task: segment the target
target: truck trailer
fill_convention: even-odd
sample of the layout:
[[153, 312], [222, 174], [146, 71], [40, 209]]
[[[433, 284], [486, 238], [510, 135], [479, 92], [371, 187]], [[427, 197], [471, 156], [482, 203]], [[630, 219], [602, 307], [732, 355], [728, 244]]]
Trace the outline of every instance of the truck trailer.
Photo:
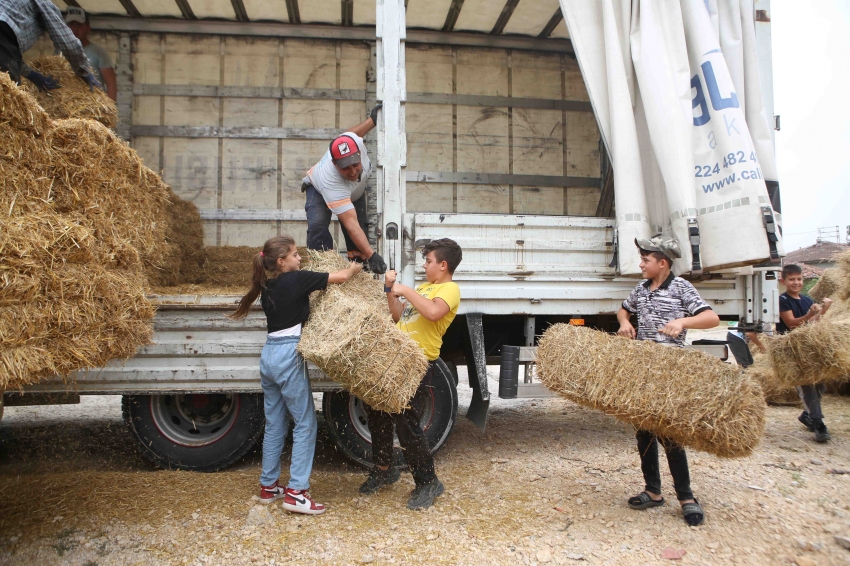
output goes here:
[[[486, 367], [499, 364], [502, 346], [532, 346], [548, 325], [563, 321], [615, 332], [617, 309], [636, 283], [634, 235], [672, 229], [687, 252], [675, 270], [688, 276], [722, 319], [753, 330], [778, 320], [776, 276], [781, 249], [781, 214], [772, 145], [773, 117], [769, 1], [724, 0], [702, 3], [716, 29], [737, 29], [748, 96], [760, 99], [765, 124], [750, 128], [752, 149], [723, 162], [692, 163], [679, 207], [665, 154], [644, 151], [655, 130], [644, 67], [618, 73], [610, 48], [613, 39], [629, 45], [629, 28], [617, 35], [627, 1], [579, 2], [568, 0], [290, 0], [275, 3], [262, 0], [105, 0], [90, 4], [92, 40], [105, 46], [117, 63], [119, 132], [177, 194], [199, 206], [207, 246], [257, 246], [280, 232], [307, 240], [301, 180], [335, 135], [362, 121], [377, 100], [384, 104], [378, 127], [365, 141], [379, 168], [367, 191], [369, 239], [408, 286], [424, 279], [417, 250], [430, 240], [449, 236], [463, 247], [464, 259], [454, 278], [463, 293], [460, 311], [445, 337], [434, 386], [412, 399], [423, 407], [423, 426], [435, 452], [446, 442], [458, 417], [458, 366], [466, 366], [472, 397], [466, 416], [483, 430], [492, 398]], [[214, 472], [242, 458], [261, 438], [264, 422], [258, 362], [267, 331], [261, 309], [239, 322], [227, 318], [240, 296], [194, 293], [150, 296], [157, 308], [154, 339], [131, 359], [41, 382], [4, 395], [5, 405], [72, 403], [89, 394], [122, 395], [125, 422], [147, 457], [162, 467]], [[371, 461], [370, 436], [362, 403], [313, 366], [308, 368], [314, 392], [323, 394], [322, 410], [332, 439], [346, 456], [364, 465]], [[746, 131], [755, 104], [734, 91], [735, 67], [725, 75], [706, 64], [686, 97], [695, 126], [735, 97], [748, 122], [731, 125]], [[751, 172], [764, 194], [718, 202], [717, 213], [742, 212], [739, 228], [712, 224], [715, 206], [687, 205], [697, 190]], [[548, 396], [529, 368], [513, 381], [500, 384], [499, 398]], [[753, 240], [761, 261], [706, 262], [724, 248], [733, 256]], [[629, 145], [622, 108], [633, 109], [637, 127], [630, 154]], [[25, 58], [50, 54], [53, 48], [45, 38]], [[723, 343], [699, 346], [723, 358], [729, 354]], [[648, 45], [651, 12], [639, 13]], [[728, 24], [730, 9], [737, 9], [738, 21]], [[341, 242], [336, 220], [331, 229]]]

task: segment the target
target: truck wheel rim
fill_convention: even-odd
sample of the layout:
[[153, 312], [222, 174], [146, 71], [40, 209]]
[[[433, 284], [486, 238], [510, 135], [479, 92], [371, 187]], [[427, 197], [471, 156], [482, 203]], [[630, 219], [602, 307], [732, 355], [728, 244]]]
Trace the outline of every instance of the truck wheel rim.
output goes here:
[[[371, 443], [371, 435], [368, 426], [368, 420], [366, 407], [364, 402], [360, 399], [352, 395], [349, 395], [349, 417], [355, 431], [364, 439]], [[411, 401], [411, 405], [419, 409], [420, 419], [420, 426], [424, 432], [429, 428], [434, 416], [434, 401], [431, 387], [426, 389], [418, 391]], [[394, 446], [399, 447], [400, 445], [394, 429]]]
[[211, 395], [157, 395], [151, 396], [150, 408], [153, 421], [158, 430], [165, 438], [178, 445], [195, 448], [210, 445], [224, 438], [235, 423], [239, 413], [239, 396], [234, 394], [213, 394]]

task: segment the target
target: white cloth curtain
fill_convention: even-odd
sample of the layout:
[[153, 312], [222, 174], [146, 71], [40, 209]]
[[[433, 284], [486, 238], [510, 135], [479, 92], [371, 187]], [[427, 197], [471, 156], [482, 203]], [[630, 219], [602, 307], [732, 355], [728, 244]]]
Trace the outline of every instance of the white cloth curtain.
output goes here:
[[619, 271], [625, 275], [639, 274], [639, 257], [631, 242], [661, 232], [673, 234], [679, 242], [683, 257], [674, 264], [677, 274], [692, 272], [691, 229], [699, 228], [701, 269], [716, 269], [756, 264], [770, 258], [770, 247], [764, 221], [765, 207], [770, 218], [769, 199], [764, 179], [776, 180], [776, 169], [769, 123], [763, 103], [759, 81], [752, 0], [561, 0], [561, 6], [601, 131], [613, 163], [619, 250]]

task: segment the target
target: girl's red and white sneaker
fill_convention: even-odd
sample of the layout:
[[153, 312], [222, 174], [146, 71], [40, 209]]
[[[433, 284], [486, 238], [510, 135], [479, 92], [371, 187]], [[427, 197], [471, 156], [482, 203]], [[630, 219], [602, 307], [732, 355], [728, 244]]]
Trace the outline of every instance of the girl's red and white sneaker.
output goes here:
[[261, 486], [260, 495], [260, 503], [269, 504], [285, 496], [285, 489], [276, 482], [271, 486]]
[[315, 515], [324, 513], [326, 509], [324, 505], [313, 501], [307, 490], [295, 490], [290, 488], [286, 488], [283, 504], [283, 508], [291, 512]]

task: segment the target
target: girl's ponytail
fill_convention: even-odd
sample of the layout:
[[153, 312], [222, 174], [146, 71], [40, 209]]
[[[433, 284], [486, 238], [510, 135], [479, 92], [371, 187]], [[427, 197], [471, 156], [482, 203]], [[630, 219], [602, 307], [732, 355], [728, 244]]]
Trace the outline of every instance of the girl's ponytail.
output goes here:
[[275, 270], [278, 258], [284, 258], [291, 252], [295, 245], [294, 239], [289, 236], [276, 236], [266, 241], [262, 251], [255, 255], [252, 266], [252, 284], [251, 288], [240, 301], [237, 310], [227, 316], [233, 319], [241, 319], [246, 317], [252, 305], [257, 299], [265, 288], [268, 279], [267, 272]]

